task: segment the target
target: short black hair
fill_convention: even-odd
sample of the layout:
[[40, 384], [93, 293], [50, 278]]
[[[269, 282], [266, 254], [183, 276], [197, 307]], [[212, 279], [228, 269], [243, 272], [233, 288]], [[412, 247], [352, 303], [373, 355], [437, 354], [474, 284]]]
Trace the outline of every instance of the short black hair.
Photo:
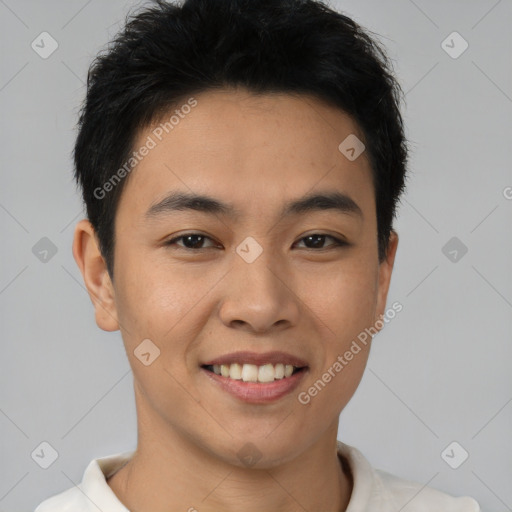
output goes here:
[[242, 87], [255, 94], [282, 93], [312, 95], [350, 115], [360, 127], [371, 167], [375, 194], [378, 231], [379, 262], [384, 260], [398, 200], [405, 187], [408, 152], [400, 109], [403, 92], [394, 75], [391, 61], [376, 39], [352, 19], [315, 0], [187, 0], [178, 5], [160, 0], [154, 0], [151, 5], [127, 16], [123, 29], [93, 61], [87, 74], [87, 94], [80, 111], [77, 137], [73, 153], [77, 183], [81, 186], [88, 217], [97, 234], [100, 250], [112, 279], [114, 271], [115, 225], [116, 210], [126, 179], [111, 183], [115, 174], [130, 158], [136, 138], [144, 128], [161, 119], [164, 114], [194, 94], [211, 90]]

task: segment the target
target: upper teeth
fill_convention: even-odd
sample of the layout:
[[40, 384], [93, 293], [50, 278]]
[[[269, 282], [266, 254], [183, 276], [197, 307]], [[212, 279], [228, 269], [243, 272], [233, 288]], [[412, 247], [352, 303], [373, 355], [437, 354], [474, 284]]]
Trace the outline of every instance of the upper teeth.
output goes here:
[[245, 382], [271, 382], [275, 379], [281, 379], [292, 375], [294, 367], [293, 365], [275, 364], [277, 365], [269, 364], [259, 366], [252, 364], [242, 364], [234, 363], [230, 365], [223, 364], [221, 365], [213, 365], [213, 370], [217, 375], [221, 375], [232, 379], [241, 380]]

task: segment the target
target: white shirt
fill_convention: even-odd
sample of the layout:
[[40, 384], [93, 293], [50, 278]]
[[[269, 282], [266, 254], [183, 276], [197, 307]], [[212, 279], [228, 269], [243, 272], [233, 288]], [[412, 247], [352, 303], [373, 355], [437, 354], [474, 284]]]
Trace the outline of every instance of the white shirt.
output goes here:
[[[469, 497], [456, 497], [412, 481], [405, 480], [383, 471], [374, 469], [360, 451], [353, 447], [338, 441], [338, 453], [347, 460], [353, 477], [353, 490], [346, 512], [480, 512], [480, 507], [474, 499]], [[92, 460], [86, 468], [82, 482], [77, 486], [49, 498], [41, 503], [34, 512], [103, 512], [129, 512], [105, 481], [124, 465], [133, 456], [134, 450]]]

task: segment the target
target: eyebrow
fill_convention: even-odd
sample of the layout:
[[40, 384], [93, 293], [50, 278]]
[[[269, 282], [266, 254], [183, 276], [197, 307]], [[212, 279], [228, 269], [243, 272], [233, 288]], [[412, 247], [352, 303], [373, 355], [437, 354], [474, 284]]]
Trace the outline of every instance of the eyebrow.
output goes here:
[[[145, 217], [149, 220], [178, 211], [192, 210], [212, 215], [222, 215], [236, 219], [242, 217], [242, 212], [230, 204], [209, 196], [179, 191], [173, 191], [160, 201], [154, 204], [147, 210]], [[287, 217], [317, 211], [333, 210], [343, 214], [353, 215], [363, 218], [362, 210], [350, 196], [337, 191], [329, 191], [322, 193], [315, 193], [309, 194], [285, 204], [279, 214], [280, 217]]]

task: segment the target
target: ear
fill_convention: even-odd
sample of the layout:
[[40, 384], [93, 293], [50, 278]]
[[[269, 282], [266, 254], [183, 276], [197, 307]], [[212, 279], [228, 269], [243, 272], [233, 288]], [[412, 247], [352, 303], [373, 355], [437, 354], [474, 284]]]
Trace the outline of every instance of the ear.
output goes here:
[[99, 250], [99, 245], [96, 234], [92, 225], [88, 220], [84, 219], [79, 222], [75, 228], [73, 246], [73, 255], [83, 277], [84, 282], [95, 309], [95, 317], [97, 325], [102, 329], [106, 331], [114, 331], [119, 329], [118, 319], [115, 302], [115, 295], [113, 285], [107, 270], [106, 264]]
[[376, 313], [375, 323], [383, 318], [385, 311], [387, 297], [392, 273], [398, 244], [398, 235], [396, 231], [391, 230], [388, 243], [388, 246], [385, 259], [379, 264], [378, 287], [378, 291]]

